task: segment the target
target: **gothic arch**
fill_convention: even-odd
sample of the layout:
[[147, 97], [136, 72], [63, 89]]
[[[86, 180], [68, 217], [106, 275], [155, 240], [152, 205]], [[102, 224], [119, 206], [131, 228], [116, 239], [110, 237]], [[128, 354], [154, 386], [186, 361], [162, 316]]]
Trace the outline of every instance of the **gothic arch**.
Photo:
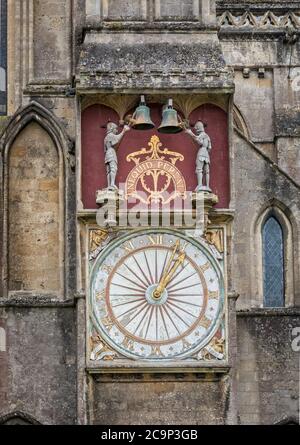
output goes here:
[[44, 128], [44, 129], [51, 137], [57, 148], [61, 153], [64, 158], [64, 163], [68, 159], [69, 154], [73, 152], [73, 143], [56, 117], [45, 107], [41, 104], [35, 101], [32, 101], [26, 106], [19, 109], [11, 119], [1, 135], [0, 144], [0, 150], [3, 154], [4, 161], [10, 147], [16, 137], [29, 122], [35, 121]]
[[0, 425], [40, 425], [42, 424], [28, 414], [20, 411], [16, 411], [9, 413], [0, 417]]
[[22, 134], [28, 126], [34, 123], [46, 133], [52, 142], [57, 152], [58, 160], [58, 179], [59, 183], [58, 187], [59, 217], [60, 257], [61, 259], [59, 296], [64, 294], [64, 288], [66, 269], [66, 248], [64, 240], [64, 235], [66, 232], [66, 216], [68, 189], [68, 178], [70, 175], [70, 162], [74, 145], [55, 116], [40, 103], [33, 101], [28, 105], [18, 110], [9, 122], [2, 135], [0, 141], [0, 149], [2, 153], [1, 160], [3, 164], [1, 169], [2, 179], [3, 200], [2, 204], [3, 214], [3, 290], [4, 297], [8, 295], [9, 286], [8, 281], [8, 261], [9, 253], [8, 230], [8, 221], [9, 201], [8, 197], [9, 175], [9, 159], [10, 151], [18, 137]]
[[249, 126], [247, 123], [245, 118], [239, 109], [235, 104], [233, 107], [233, 122], [237, 129], [240, 130], [243, 135], [249, 140], [251, 140], [251, 136], [249, 128]]
[[253, 242], [251, 247], [252, 279], [251, 287], [253, 298], [252, 305], [258, 307], [263, 307], [263, 258], [262, 229], [266, 221], [272, 216], [278, 221], [282, 229], [284, 241], [284, 246], [285, 296], [285, 307], [290, 307], [294, 306], [295, 281], [295, 260], [297, 257], [296, 247], [297, 243], [295, 239], [296, 228], [295, 226], [296, 222], [289, 208], [276, 199], [272, 199], [265, 204], [261, 209], [258, 215], [255, 219], [252, 226], [252, 238]]

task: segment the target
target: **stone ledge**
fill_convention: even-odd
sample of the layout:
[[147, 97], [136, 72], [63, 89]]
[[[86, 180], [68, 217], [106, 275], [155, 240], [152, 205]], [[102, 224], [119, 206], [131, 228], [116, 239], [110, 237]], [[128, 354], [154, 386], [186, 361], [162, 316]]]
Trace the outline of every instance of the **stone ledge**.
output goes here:
[[126, 370], [124, 372], [98, 373], [94, 371], [87, 370], [93, 377], [94, 381], [97, 383], [110, 383], [114, 382], [119, 383], [142, 383], [162, 381], [165, 382], [209, 382], [220, 381], [228, 375], [229, 370], [225, 372], [221, 372], [215, 369], [210, 372], [201, 373], [195, 372], [193, 373], [187, 372], [183, 369], [178, 372], [134, 372]]
[[52, 308], [74, 307], [76, 304], [76, 298], [70, 299], [62, 300], [53, 295], [29, 294], [23, 293], [25, 294], [21, 294], [15, 295], [15, 294], [8, 297], [2, 298], [0, 296], [0, 307], [16, 307], [39, 308]]
[[153, 22], [141, 21], [138, 20], [134, 21], [100, 21], [95, 23], [94, 19], [89, 19], [83, 29], [84, 34], [89, 31], [115, 31], [120, 32], [125, 30], [127, 31], [150, 32], [159, 32], [169, 30], [167, 31], [180, 32], [184, 31], [186, 32], [201, 31], [206, 33], [209, 32], [215, 32], [220, 28], [216, 25], [205, 25], [196, 20], [192, 21], [173, 21], [173, 22], [161, 20]]
[[293, 307], [289, 308], [253, 308], [249, 309], [237, 310], [237, 316], [240, 317], [266, 317], [287, 316], [300, 316], [300, 307]]
[[215, 363], [202, 363], [200, 364], [188, 362], [184, 363], [183, 362], [170, 364], [154, 363], [153, 362], [146, 365], [145, 363], [136, 363], [134, 367], [126, 360], [120, 360], [118, 364], [114, 364], [105, 362], [99, 363], [89, 362], [86, 368], [86, 372], [90, 374], [116, 376], [129, 374], [154, 376], [156, 378], [163, 375], [165, 379], [169, 375], [189, 375], [193, 374], [197, 380], [205, 380], [206, 375], [214, 376], [216, 379], [229, 373], [231, 369], [231, 366], [223, 363], [221, 364]]

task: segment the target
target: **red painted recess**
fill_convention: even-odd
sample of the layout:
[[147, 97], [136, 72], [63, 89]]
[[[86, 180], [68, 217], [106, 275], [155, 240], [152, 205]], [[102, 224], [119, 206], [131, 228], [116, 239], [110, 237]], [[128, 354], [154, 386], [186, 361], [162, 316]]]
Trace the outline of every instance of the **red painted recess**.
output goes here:
[[[105, 126], [109, 120], [118, 123], [119, 117], [115, 111], [103, 105], [96, 104], [85, 109], [82, 114], [82, 201], [85, 209], [93, 209], [98, 208], [95, 201], [96, 191], [107, 187], [103, 143], [106, 132]], [[125, 135], [118, 149], [119, 171], [118, 169], [117, 183], [124, 183], [134, 164], [126, 161], [127, 155], [144, 147], [148, 148], [148, 143], [153, 135], [157, 135], [165, 148], [181, 153], [185, 158], [183, 162], [178, 161], [176, 165], [185, 177], [187, 190], [194, 190], [197, 184], [195, 169], [197, 146], [188, 135], [183, 132], [175, 135], [158, 133], [157, 129], [161, 122], [161, 104], [150, 104], [152, 121], [156, 124], [156, 128], [146, 131], [132, 130]], [[230, 196], [229, 183], [229, 162], [227, 113], [220, 108], [211, 104], [205, 104], [193, 111], [190, 117], [190, 122], [194, 124], [200, 118], [206, 125], [206, 130], [212, 140], [211, 165], [211, 187], [214, 193], [219, 196], [218, 208], [228, 208]]]

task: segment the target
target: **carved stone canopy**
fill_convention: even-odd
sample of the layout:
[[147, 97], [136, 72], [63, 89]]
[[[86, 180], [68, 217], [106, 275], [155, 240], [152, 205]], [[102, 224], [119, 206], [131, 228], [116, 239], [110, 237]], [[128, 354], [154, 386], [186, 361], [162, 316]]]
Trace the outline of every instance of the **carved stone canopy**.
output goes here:
[[212, 89], [221, 90], [225, 92], [233, 92], [233, 73], [226, 65], [222, 53], [221, 46], [216, 33], [208, 34], [203, 33], [183, 34], [141, 34], [129, 33], [121, 38], [119, 33], [101, 33], [91, 30], [86, 33], [79, 63], [79, 76], [77, 80], [77, 92], [82, 93], [93, 90], [102, 91], [112, 90], [117, 91], [131, 91], [138, 90], [148, 91], [168, 89], [179, 90], [188, 88], [196, 91]]

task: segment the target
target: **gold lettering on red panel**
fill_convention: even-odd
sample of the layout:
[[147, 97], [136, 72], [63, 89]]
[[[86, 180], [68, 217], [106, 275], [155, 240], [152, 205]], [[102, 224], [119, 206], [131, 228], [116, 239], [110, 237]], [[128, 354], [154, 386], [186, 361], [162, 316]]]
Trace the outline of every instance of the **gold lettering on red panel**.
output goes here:
[[144, 148], [127, 156], [127, 162], [134, 162], [135, 166], [128, 175], [126, 182], [125, 193], [126, 199], [133, 197], [138, 199], [145, 204], [156, 203], [167, 204], [179, 197], [185, 198], [186, 194], [186, 185], [185, 180], [182, 174], [175, 164], [179, 161], [184, 161], [184, 156], [177, 152], [171, 151], [167, 148], [161, 149], [162, 144], [157, 136], [153, 136], [148, 144], [149, 149]]

